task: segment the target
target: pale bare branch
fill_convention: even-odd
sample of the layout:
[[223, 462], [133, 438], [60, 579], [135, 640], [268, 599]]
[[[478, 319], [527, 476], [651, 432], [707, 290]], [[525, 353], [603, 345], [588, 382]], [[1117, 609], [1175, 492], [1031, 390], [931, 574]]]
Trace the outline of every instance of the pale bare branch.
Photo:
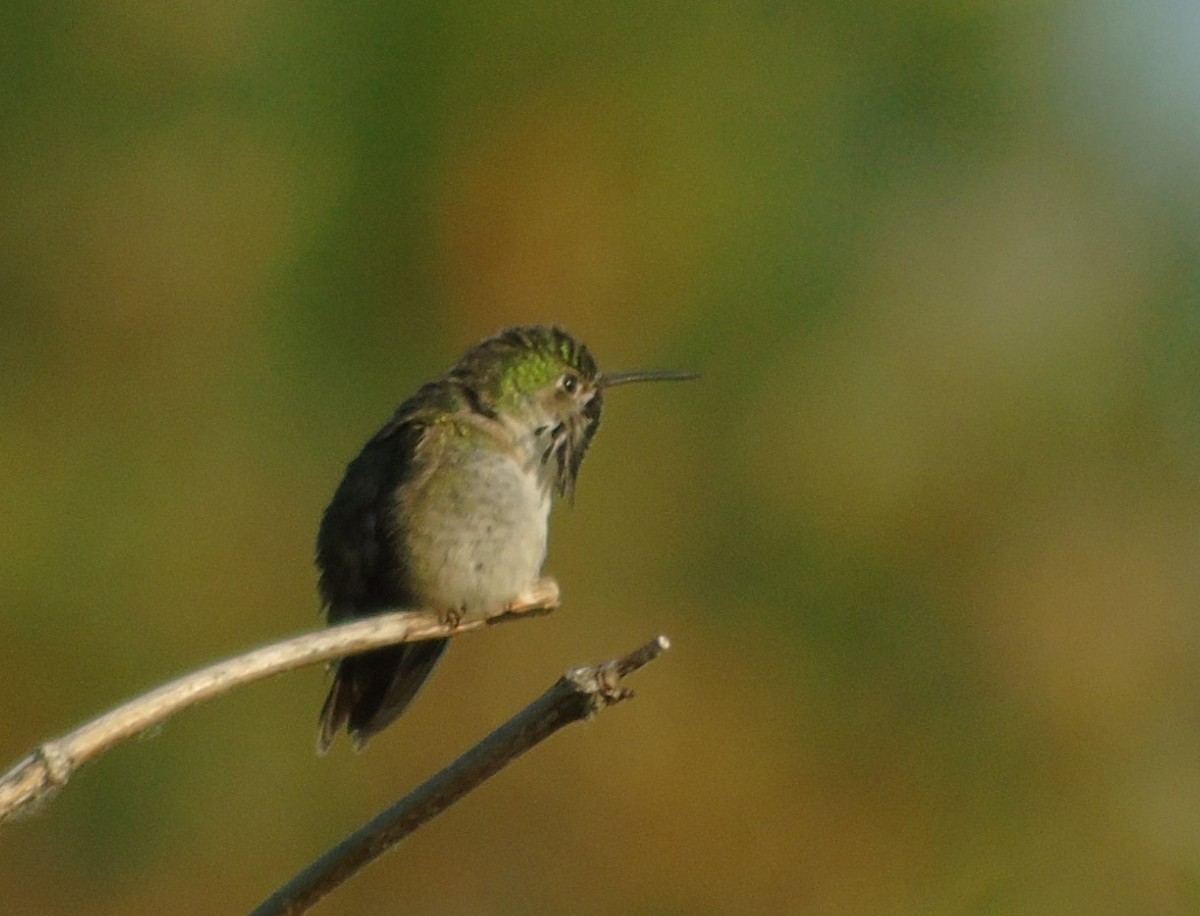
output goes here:
[[450, 637], [507, 619], [547, 612], [558, 605], [559, 589], [553, 579], [541, 579], [523, 597], [483, 618], [447, 621], [442, 614], [426, 610], [403, 611], [367, 618], [295, 637], [222, 661], [181, 677], [117, 707], [64, 736], [43, 743], [0, 779], [0, 822], [28, 809], [65, 785], [77, 770], [115, 745], [159, 723], [180, 710], [229, 691], [237, 687], [282, 672], [397, 643]]

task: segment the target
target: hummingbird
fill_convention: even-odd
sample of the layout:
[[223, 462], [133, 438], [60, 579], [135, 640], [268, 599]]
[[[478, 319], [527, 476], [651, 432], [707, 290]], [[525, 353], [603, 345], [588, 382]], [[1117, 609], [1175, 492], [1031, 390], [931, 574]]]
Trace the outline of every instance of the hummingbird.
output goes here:
[[[510, 327], [472, 347], [446, 374], [421, 386], [351, 460], [321, 520], [316, 548], [320, 595], [329, 625], [404, 608], [429, 608], [464, 620], [483, 615], [515, 600], [538, 579], [546, 555], [549, 515], [554, 496], [572, 496], [581, 464], [599, 425], [605, 390], [631, 382], [693, 379], [696, 373], [663, 371], [601, 373], [589, 349], [557, 326]], [[438, 639], [396, 645], [344, 658], [337, 663], [332, 684], [319, 716], [318, 752], [324, 754], [344, 726], [357, 750], [405, 711], [442, 656], [449, 640]]]

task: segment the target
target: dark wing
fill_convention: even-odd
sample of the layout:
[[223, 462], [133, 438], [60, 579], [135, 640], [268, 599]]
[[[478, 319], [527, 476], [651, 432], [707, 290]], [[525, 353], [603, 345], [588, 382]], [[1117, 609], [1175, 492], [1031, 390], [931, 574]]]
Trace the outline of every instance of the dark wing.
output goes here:
[[330, 624], [410, 605], [413, 599], [405, 570], [401, 569], [396, 548], [403, 521], [395, 515], [395, 490], [415, 474], [414, 455], [423, 429], [418, 422], [393, 420], [371, 439], [346, 469], [345, 474], [323, 516], [318, 534], [316, 559], [320, 572], [319, 588]]
[[[396, 417], [373, 438], [350, 464], [322, 519], [317, 542], [317, 562], [321, 572], [319, 586], [330, 624], [412, 606], [415, 599], [397, 547], [405, 521], [396, 515], [396, 490], [415, 474], [414, 455], [424, 427], [401, 407]], [[444, 639], [390, 647], [341, 660], [320, 716], [318, 751], [324, 754], [344, 724], [358, 747], [397, 717], [411, 701], [445, 649]]]

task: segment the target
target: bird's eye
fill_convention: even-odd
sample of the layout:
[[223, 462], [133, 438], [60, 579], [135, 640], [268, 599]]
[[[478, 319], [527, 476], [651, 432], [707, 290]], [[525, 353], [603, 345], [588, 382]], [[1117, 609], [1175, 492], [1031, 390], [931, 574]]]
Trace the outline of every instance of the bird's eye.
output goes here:
[[572, 394], [577, 391], [579, 384], [579, 378], [572, 374], [564, 374], [559, 381], [559, 386], [566, 394]]

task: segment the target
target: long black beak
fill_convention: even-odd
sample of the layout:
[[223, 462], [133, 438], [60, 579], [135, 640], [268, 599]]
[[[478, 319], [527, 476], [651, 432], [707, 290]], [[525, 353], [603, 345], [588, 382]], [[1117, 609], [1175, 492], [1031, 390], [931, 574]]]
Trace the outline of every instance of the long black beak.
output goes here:
[[649, 381], [678, 381], [693, 380], [699, 378], [699, 374], [695, 372], [662, 370], [649, 370], [618, 373], [607, 373], [600, 376], [597, 383], [599, 388], [607, 388], [627, 383]]

